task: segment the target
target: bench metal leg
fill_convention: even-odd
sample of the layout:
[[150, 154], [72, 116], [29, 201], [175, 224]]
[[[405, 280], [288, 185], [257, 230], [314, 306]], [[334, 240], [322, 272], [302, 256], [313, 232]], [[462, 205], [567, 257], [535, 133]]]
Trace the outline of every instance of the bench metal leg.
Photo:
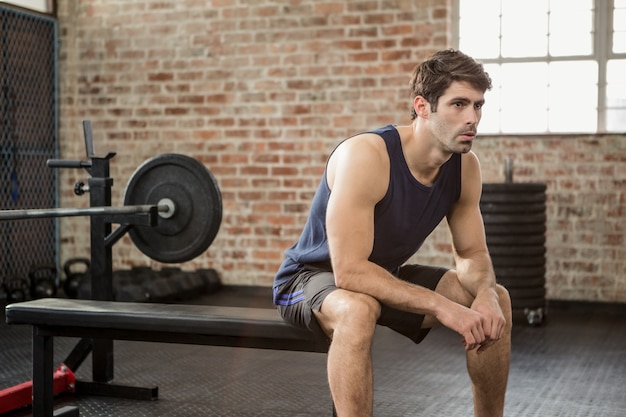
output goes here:
[[92, 342], [90, 338], [82, 338], [75, 346], [73, 349], [63, 362], [72, 372], [76, 372], [81, 365], [86, 359], [92, 351]]
[[108, 382], [114, 379], [114, 341], [110, 339], [92, 339], [92, 377], [93, 381], [104, 383]]
[[33, 326], [33, 379], [32, 383], [33, 405], [33, 416], [50, 417], [79, 417], [79, 412], [77, 407], [63, 407], [55, 412], [53, 409], [54, 391], [53, 376], [53, 337], [41, 334], [37, 326]]
[[39, 330], [37, 326], [33, 326], [33, 415], [45, 417], [53, 417], [53, 338], [50, 336], [43, 336], [39, 334]]
[[70, 406], [66, 406], [60, 408], [54, 412], [54, 417], [79, 417], [79, 411], [77, 407]]
[[158, 386], [146, 387], [129, 386], [106, 383], [76, 380], [76, 392], [82, 395], [89, 395], [104, 396], [118, 398], [122, 398], [138, 400], [146, 400], [150, 401], [158, 398]]

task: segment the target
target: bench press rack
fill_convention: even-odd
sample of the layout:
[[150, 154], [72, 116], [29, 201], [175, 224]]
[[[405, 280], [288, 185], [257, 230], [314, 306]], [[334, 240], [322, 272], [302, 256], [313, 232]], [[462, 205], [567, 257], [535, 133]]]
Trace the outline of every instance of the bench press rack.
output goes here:
[[[152, 226], [156, 224], [158, 214], [156, 209], [145, 213], [98, 216], [90, 216], [90, 257], [91, 300], [113, 300], [114, 294], [112, 275], [112, 246], [135, 225]], [[90, 161], [48, 160], [48, 166], [52, 168], [84, 168], [90, 175], [86, 187], [80, 182], [75, 187], [75, 193], [81, 195], [88, 189], [90, 207], [111, 207], [113, 180], [110, 176], [110, 160], [117, 154], [110, 152], [103, 157], [95, 156], [91, 124], [87, 119], [83, 124], [84, 140], [87, 157]], [[92, 354], [92, 377], [96, 387], [114, 380], [114, 363], [113, 340], [101, 338], [87, 339], [83, 338], [72, 351], [64, 363], [74, 373], [90, 353]], [[118, 392], [112, 384], [108, 395], [123, 395], [128, 398], [140, 398], [144, 395], [141, 389], [120, 386]], [[90, 383], [82, 383], [80, 392], [91, 392]], [[112, 232], [112, 223], [120, 225]]]
[[[76, 392], [89, 395], [100, 395], [142, 400], [150, 400], [158, 398], [158, 387], [137, 387], [112, 384], [114, 377], [113, 340], [129, 340], [286, 350], [327, 353], [328, 340], [317, 340], [311, 332], [290, 325], [282, 320], [275, 310], [270, 309], [117, 302], [113, 300], [114, 293], [112, 275], [112, 246], [135, 226], [155, 226], [159, 215], [156, 205], [153, 210], [140, 213], [91, 216], [91, 300], [72, 300], [48, 298], [11, 304], [6, 307], [6, 320], [8, 324], [28, 324], [33, 326], [33, 378], [32, 383], [33, 415], [39, 417], [79, 417], [78, 407], [64, 407], [54, 412], [53, 405], [54, 390], [53, 341], [54, 336], [81, 338], [61, 366], [75, 372], [88, 356], [92, 353], [92, 381], [76, 381]], [[47, 165], [54, 168], [84, 168], [89, 172], [88, 189], [90, 196], [90, 207], [106, 207], [111, 205], [111, 188], [114, 181], [110, 178], [109, 161], [116, 153], [109, 153], [103, 157], [95, 157], [90, 123], [84, 120], [83, 124], [88, 161], [49, 160]], [[113, 232], [111, 225], [115, 223], [120, 225]], [[86, 190], [75, 188], [76, 193], [80, 194]], [[334, 404], [331, 411], [336, 415]]]
[[[141, 213], [124, 213], [90, 217], [90, 227], [91, 263], [90, 267], [91, 281], [91, 299], [96, 300], [113, 300], [112, 263], [112, 246], [129, 230], [135, 225], [154, 226], [157, 221], [158, 211], [156, 207]], [[48, 160], [48, 166], [52, 168], [83, 168], [91, 175], [86, 186], [80, 182], [75, 188], [75, 193], [79, 195], [88, 190], [90, 198], [90, 208], [111, 207], [111, 188], [114, 180], [110, 176], [110, 160], [117, 154], [110, 152], [103, 157], [95, 156], [90, 121], [84, 121], [83, 125], [86, 154], [89, 161], [59, 160]], [[96, 387], [114, 380], [113, 340], [102, 338], [82, 338], [75, 347], [59, 369], [73, 373], [92, 352], [92, 377]], [[145, 398], [145, 389], [130, 387], [117, 387], [110, 384], [109, 395], [118, 395], [130, 398]], [[33, 374], [36, 375], [42, 372], [41, 366], [47, 369], [47, 364], [34, 362]], [[89, 382], [80, 383], [80, 392], [94, 392]], [[112, 223], [121, 225], [112, 233]], [[25, 396], [12, 392], [17, 398]], [[28, 385], [20, 384], [26, 389], [30, 389]], [[44, 415], [35, 410], [34, 415]]]

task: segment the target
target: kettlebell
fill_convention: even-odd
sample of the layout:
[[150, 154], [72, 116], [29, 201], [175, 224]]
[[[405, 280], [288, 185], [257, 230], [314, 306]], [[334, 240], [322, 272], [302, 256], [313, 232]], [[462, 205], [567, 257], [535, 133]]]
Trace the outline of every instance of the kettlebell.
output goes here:
[[86, 258], [71, 258], [66, 261], [63, 267], [66, 277], [63, 286], [64, 291], [67, 297], [72, 298], [78, 298], [81, 286], [90, 285], [90, 277], [89, 273], [90, 267], [90, 260]]
[[56, 282], [57, 278], [57, 271], [55, 266], [49, 265], [40, 265], [38, 266], [34, 266], [28, 273], [30, 284], [30, 294], [33, 299], [48, 297], [54, 297], [57, 292], [57, 286]]
[[25, 278], [13, 277], [15, 278], [4, 280], [2, 285], [7, 297], [7, 302], [19, 302], [26, 301], [29, 296], [29, 281]]

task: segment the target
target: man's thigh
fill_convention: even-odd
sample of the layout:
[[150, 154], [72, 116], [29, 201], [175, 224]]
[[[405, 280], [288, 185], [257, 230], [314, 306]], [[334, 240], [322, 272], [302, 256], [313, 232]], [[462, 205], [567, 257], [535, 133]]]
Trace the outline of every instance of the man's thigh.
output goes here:
[[[307, 328], [319, 337], [326, 335], [315, 317], [313, 311], [319, 312], [325, 297], [337, 289], [332, 272], [327, 270], [306, 266], [293, 280], [279, 287], [276, 296], [276, 300], [280, 314], [287, 321], [295, 325]], [[431, 317], [418, 314], [406, 312], [381, 305], [381, 313], [377, 324], [387, 327], [407, 337], [417, 343], [421, 342], [431, 328], [439, 323]], [[396, 275], [400, 279], [416, 284], [434, 291], [444, 288], [448, 292], [449, 283], [442, 285], [441, 281], [452, 272], [445, 268], [419, 265], [406, 265], [401, 267]]]
[[326, 338], [326, 334], [322, 329], [314, 316], [313, 311], [320, 311], [322, 305], [327, 295], [336, 290], [335, 282], [333, 273], [325, 269], [307, 265], [290, 281], [282, 285], [276, 289], [275, 300], [279, 312], [283, 319], [288, 322], [299, 327], [303, 327], [308, 329], [314, 333], [318, 339]]
[[[457, 303], [470, 308], [474, 298], [462, 285], [455, 270], [448, 270], [440, 279], [435, 289], [435, 292]], [[423, 323], [423, 327], [436, 327], [440, 325], [434, 316], [426, 315]]]
[[[412, 340], [415, 343], [420, 343], [427, 335], [431, 327], [436, 324], [431, 320], [425, 320], [429, 317], [421, 314], [409, 313], [382, 305], [381, 314], [378, 324], [388, 327]], [[450, 271], [446, 268], [417, 265], [406, 265], [401, 267], [396, 276], [400, 279], [426, 288], [435, 291], [443, 277]]]

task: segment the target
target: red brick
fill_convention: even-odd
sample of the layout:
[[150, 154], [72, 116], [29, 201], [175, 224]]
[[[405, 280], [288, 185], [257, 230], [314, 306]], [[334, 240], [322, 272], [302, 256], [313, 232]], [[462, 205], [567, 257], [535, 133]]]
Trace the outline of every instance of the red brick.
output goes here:
[[323, 2], [314, 4], [313, 12], [321, 14], [339, 14], [344, 13], [345, 9], [345, 3], [342, 1], [337, 1], [333, 2]]

